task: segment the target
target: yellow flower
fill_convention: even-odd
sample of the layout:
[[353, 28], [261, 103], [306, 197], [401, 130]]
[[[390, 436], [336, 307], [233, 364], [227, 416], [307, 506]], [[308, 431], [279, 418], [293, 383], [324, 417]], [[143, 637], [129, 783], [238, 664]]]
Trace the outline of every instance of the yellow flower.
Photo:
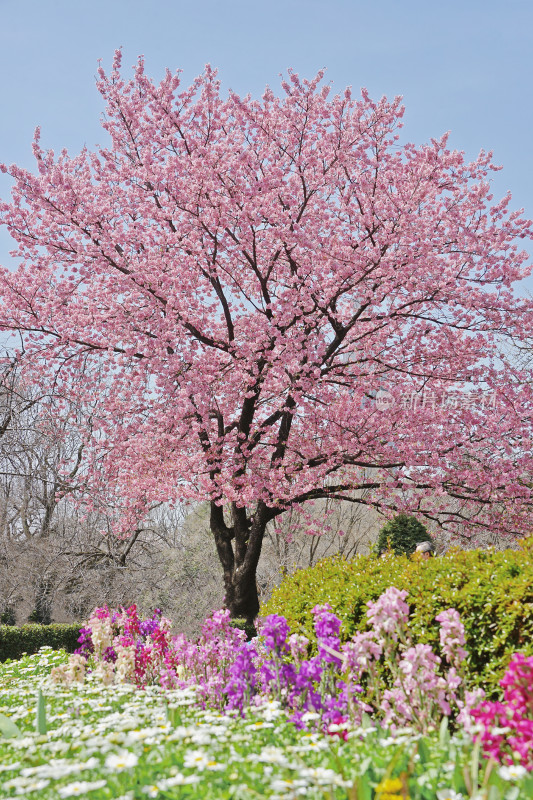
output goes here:
[[406, 796], [403, 792], [403, 782], [398, 778], [387, 778], [378, 784], [376, 788], [376, 800], [405, 800]]

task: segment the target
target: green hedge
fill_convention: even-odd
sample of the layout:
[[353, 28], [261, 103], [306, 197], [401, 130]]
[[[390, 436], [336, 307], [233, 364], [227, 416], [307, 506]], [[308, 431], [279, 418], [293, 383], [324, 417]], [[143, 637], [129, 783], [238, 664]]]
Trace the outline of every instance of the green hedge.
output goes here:
[[513, 652], [520, 651], [527, 655], [533, 655], [533, 538], [521, 542], [520, 550], [496, 551], [492, 550], [452, 551], [444, 556], [422, 561], [392, 555], [382, 559], [360, 556], [349, 562], [337, 557], [323, 560], [313, 567], [299, 571], [285, 579], [273, 592], [269, 602], [261, 607], [261, 616], [276, 613], [286, 616], [293, 632], [302, 632], [314, 642], [312, 608], [318, 604], [329, 603], [342, 622], [341, 635], [346, 642], [356, 631], [367, 630], [366, 618], [367, 600], [376, 600], [389, 585], [407, 590], [411, 615], [410, 630], [416, 642], [428, 643], [437, 649], [439, 640], [439, 626], [434, 617], [441, 611], [452, 607], [457, 609], [465, 626], [468, 652], [467, 673], [469, 687], [482, 686], [490, 697], [499, 695], [498, 682], [503, 675]]
[[0, 625], [0, 662], [10, 659], [18, 659], [25, 653], [29, 655], [37, 652], [42, 647], [46, 645], [50, 646], [55, 650], [64, 649], [68, 652], [72, 652], [80, 646], [78, 642], [80, 628], [84, 626], [78, 622], [74, 624], [52, 624], [48, 625], [32, 624], [26, 624], [20, 627]]

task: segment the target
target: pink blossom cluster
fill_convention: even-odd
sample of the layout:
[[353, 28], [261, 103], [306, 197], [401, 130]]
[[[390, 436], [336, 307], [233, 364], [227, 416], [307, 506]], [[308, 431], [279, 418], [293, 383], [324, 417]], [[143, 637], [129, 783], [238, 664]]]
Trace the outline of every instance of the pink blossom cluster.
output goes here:
[[485, 753], [506, 765], [518, 764], [533, 772], [533, 656], [527, 657], [520, 653], [514, 653], [507, 671], [500, 684], [504, 690], [504, 702], [486, 701], [470, 712], [474, 719], [482, 726], [481, 739]]

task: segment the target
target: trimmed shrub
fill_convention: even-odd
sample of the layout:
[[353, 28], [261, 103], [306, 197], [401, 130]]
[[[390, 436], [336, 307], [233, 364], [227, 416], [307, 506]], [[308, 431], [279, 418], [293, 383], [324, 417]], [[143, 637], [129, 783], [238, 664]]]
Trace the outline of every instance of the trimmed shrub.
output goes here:
[[402, 513], [387, 522], [381, 530], [377, 541], [376, 548], [377, 554], [380, 555], [385, 552], [390, 548], [396, 555], [411, 555], [415, 550], [417, 545], [422, 542], [428, 541], [430, 537], [426, 527], [415, 517]]
[[28, 624], [19, 627], [0, 625], [0, 661], [5, 661], [9, 659], [19, 659], [23, 653], [30, 655], [36, 653], [42, 647], [46, 645], [50, 646], [55, 650], [63, 649], [71, 653], [79, 647], [78, 640], [80, 633], [81, 624], [52, 624], [48, 625]]
[[317, 604], [329, 603], [334, 613], [342, 620], [341, 641], [349, 640], [357, 631], [367, 630], [366, 616], [367, 602], [376, 599], [390, 586], [407, 590], [410, 610], [410, 631], [415, 642], [430, 644], [435, 650], [439, 640], [439, 625], [434, 619], [440, 612], [453, 607], [458, 611], [464, 624], [469, 655], [466, 663], [468, 688], [483, 687], [489, 698], [500, 695], [498, 683], [503, 676], [514, 651], [533, 656], [533, 538], [521, 541], [521, 549], [500, 551], [489, 550], [453, 551], [444, 556], [425, 561], [410, 559], [405, 556], [389, 556], [383, 559], [370, 556], [359, 556], [349, 562], [336, 557], [323, 560], [313, 567], [299, 571], [285, 579], [273, 592], [269, 602], [261, 607], [261, 616], [276, 613], [285, 616], [293, 632], [302, 633], [315, 645], [312, 609]]

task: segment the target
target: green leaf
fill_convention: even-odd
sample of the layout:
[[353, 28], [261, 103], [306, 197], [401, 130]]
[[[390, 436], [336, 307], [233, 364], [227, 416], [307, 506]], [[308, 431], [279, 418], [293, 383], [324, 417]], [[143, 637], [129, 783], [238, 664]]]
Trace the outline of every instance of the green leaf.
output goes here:
[[453, 774], [452, 783], [454, 790], [462, 793], [465, 788], [465, 781], [463, 771], [462, 771], [460, 754], [457, 752], [455, 759], [455, 765]]
[[366, 775], [361, 775], [356, 778], [354, 785], [356, 789], [355, 797], [359, 800], [372, 800], [372, 790], [369, 779]]
[[431, 759], [431, 756], [427, 741], [425, 738], [421, 738], [418, 742], [418, 752], [420, 756], [420, 760], [422, 764], [428, 763]]
[[439, 730], [439, 743], [442, 748], [444, 748], [448, 746], [450, 740], [449, 727], [449, 721], [447, 716], [444, 716], [442, 719]]
[[524, 791], [524, 796], [529, 797], [533, 797], [533, 776], [527, 776], [523, 782], [522, 787]]
[[43, 695], [41, 690], [39, 689], [37, 698], [36, 717], [36, 730], [38, 734], [43, 735], [47, 733], [46, 719], [45, 704]]
[[363, 729], [367, 729], [374, 726], [374, 724], [372, 718], [365, 712], [364, 711], [362, 715], [361, 726]]
[[501, 800], [501, 793], [499, 789], [496, 785], [491, 785], [488, 793], [487, 800]]
[[359, 771], [360, 775], [364, 775], [372, 764], [372, 759], [369, 757], [367, 757], [361, 761], [359, 767]]
[[0, 736], [4, 738], [17, 738], [21, 736], [21, 733], [17, 725], [8, 717], [0, 713]]
[[470, 773], [472, 784], [472, 791], [476, 793], [478, 786], [479, 768], [479, 764], [481, 744], [481, 740], [477, 738], [473, 746], [470, 767]]

